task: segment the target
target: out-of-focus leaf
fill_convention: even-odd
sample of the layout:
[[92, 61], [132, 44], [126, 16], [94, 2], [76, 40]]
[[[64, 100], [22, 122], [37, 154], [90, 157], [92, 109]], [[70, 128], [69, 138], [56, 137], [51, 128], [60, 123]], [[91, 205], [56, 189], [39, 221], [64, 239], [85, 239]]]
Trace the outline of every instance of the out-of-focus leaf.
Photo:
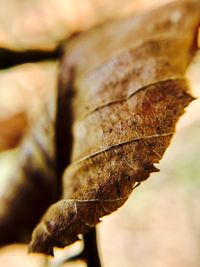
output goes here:
[[[57, 200], [60, 191], [56, 174], [55, 147], [55, 126], [56, 102], [57, 96], [56, 91], [56, 87], [52, 88], [47, 86], [46, 90], [47, 96], [42, 99], [44, 105], [38, 105], [38, 115], [34, 114], [34, 120], [32, 116], [31, 122], [24, 136], [13, 160], [12, 170], [4, 183], [3, 192], [1, 189], [0, 200], [0, 246], [9, 243], [25, 241], [29, 240], [30, 234], [33, 228], [49, 205]], [[26, 85], [28, 85], [28, 76], [24, 80], [23, 89], [31, 94]], [[33, 103], [23, 94], [20, 96], [26, 104]], [[39, 89], [35, 84], [34, 90]], [[43, 86], [48, 85], [43, 77], [45, 82]], [[30, 75], [31, 82], [34, 77]], [[39, 81], [40, 86], [42, 81], [42, 80]], [[31, 89], [34, 83], [30, 88]]]
[[57, 80], [58, 67], [57, 62], [50, 61], [50, 62], [29, 63], [20, 65], [15, 67], [0, 71], [0, 86], [1, 90], [0, 97], [0, 119], [3, 120], [22, 112], [26, 113], [28, 118], [37, 117], [39, 113], [41, 108], [48, 97], [49, 92], [55, 89]]
[[118, 209], [128, 198], [137, 182], [145, 180], [151, 172], [157, 171], [153, 163], [158, 163], [170, 142], [172, 136], [175, 130], [175, 124], [193, 98], [189, 95], [187, 83], [184, 78], [184, 74], [196, 47], [196, 33], [200, 20], [200, 3], [196, 1], [178, 1], [169, 5], [143, 15], [132, 17], [103, 25], [73, 39], [66, 47], [66, 52], [62, 66], [61, 83], [61, 93], [72, 90], [72, 100], [71, 109], [73, 121], [73, 138], [72, 163], [64, 172], [64, 199], [50, 207], [33, 233], [29, 251], [45, 253], [53, 255], [53, 246], [63, 247], [76, 241], [78, 233], [84, 234], [97, 224], [100, 218]]
[[24, 64], [6, 70], [0, 71], [0, 86], [1, 90], [0, 95], [0, 150], [9, 149], [16, 146], [21, 139], [28, 125], [33, 123], [34, 120], [39, 116], [41, 116], [40, 112], [42, 107], [47, 99], [49, 94], [56, 88], [57, 76], [57, 62], [42, 62], [44, 63]]
[[159, 2], [158, 0], [154, 1], [140, 0], [134, 0], [134, 5], [132, 0], [117, 0], [113, 1], [101, 0], [50, 0], [31, 0], [27, 1], [23, 0], [12, 0], [12, 2], [4, 0], [0, 0], [0, 47], [4, 47], [15, 50], [39, 49], [42, 50], [51, 50], [55, 48], [61, 40], [66, 39], [72, 32], [83, 30], [88, 28], [107, 19], [129, 13], [132, 10], [143, 8], [147, 5], [150, 6], [154, 5]]

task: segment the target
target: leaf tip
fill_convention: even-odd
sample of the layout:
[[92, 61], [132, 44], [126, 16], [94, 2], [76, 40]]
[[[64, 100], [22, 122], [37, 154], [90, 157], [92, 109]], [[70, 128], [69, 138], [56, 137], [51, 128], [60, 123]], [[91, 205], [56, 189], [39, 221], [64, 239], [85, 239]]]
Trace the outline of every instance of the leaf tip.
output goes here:
[[31, 242], [30, 243], [28, 247], [28, 254], [33, 253], [45, 254], [50, 256], [54, 256], [53, 247], [53, 241], [49, 234], [45, 231], [43, 231], [42, 227], [37, 227], [33, 233]]
[[53, 247], [49, 244], [51, 243], [46, 244], [44, 241], [38, 242], [34, 242], [32, 240], [28, 247], [28, 254], [35, 253], [51, 256], [55, 257], [54, 256], [54, 254]]

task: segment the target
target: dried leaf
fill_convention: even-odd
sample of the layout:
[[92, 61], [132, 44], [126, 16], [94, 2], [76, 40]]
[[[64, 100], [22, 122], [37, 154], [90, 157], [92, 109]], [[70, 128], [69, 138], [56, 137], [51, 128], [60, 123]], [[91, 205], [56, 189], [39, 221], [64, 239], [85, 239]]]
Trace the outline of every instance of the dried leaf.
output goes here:
[[197, 29], [200, 21], [200, 6], [198, 1], [177, 1], [150, 13], [132, 17], [103, 25], [73, 39], [66, 45], [66, 52], [62, 66], [60, 94], [72, 90], [73, 141], [72, 162], [64, 172], [64, 192], [63, 199], [50, 207], [34, 231], [29, 248], [31, 252], [38, 252], [53, 255], [53, 246], [63, 247], [76, 241], [79, 234], [84, 234], [97, 224], [100, 218], [118, 209], [128, 198], [135, 186], [157, 170], [154, 164], [158, 163], [170, 142], [171, 138], [175, 131], [175, 124], [193, 98], [188, 94], [188, 85], [184, 78], [184, 73], [195, 49]]

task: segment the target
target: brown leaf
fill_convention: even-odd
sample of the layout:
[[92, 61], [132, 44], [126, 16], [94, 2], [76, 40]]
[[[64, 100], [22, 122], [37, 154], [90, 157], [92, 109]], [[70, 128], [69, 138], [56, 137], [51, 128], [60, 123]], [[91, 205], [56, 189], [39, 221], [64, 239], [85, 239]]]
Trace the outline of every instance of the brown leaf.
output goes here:
[[[61, 94], [66, 90], [72, 90], [73, 141], [72, 162], [64, 172], [64, 199], [50, 207], [34, 231], [32, 237], [32, 241], [29, 248], [31, 252], [39, 252], [52, 255], [54, 246], [63, 247], [76, 241], [78, 234], [84, 234], [97, 224], [100, 218], [118, 209], [128, 198], [137, 183], [147, 179], [151, 172], [157, 171], [154, 165], [161, 159], [175, 131], [175, 124], [192, 98], [188, 92], [188, 85], [184, 78], [184, 73], [190, 61], [195, 48], [196, 40], [196, 33], [200, 20], [200, 6], [198, 1], [178, 1], [144, 15], [134, 16], [103, 25], [73, 39], [66, 45], [66, 53], [62, 64], [61, 83]], [[71, 79], [68, 73], [73, 73], [73, 81]]]

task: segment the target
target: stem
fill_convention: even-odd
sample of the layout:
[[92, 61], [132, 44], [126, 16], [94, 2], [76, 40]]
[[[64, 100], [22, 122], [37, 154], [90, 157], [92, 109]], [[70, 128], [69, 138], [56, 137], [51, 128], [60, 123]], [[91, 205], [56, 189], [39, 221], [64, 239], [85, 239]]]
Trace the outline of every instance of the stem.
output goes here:
[[100, 259], [99, 257], [97, 245], [96, 233], [96, 229], [95, 227], [91, 229], [90, 232], [85, 235], [84, 234], [83, 240], [84, 238], [84, 248], [83, 255], [84, 253], [84, 258], [87, 264], [87, 267], [101, 267]]
[[16, 51], [3, 48], [0, 47], [0, 69], [4, 69], [21, 64], [25, 63], [36, 62], [46, 60], [58, 59], [60, 52], [60, 47], [54, 49], [56, 50], [51, 51], [45, 50], [47, 51], [37, 50], [30, 50]]
[[[61, 263], [72, 262], [79, 260], [82, 260], [86, 262], [87, 266], [88, 267], [101, 267], [100, 259], [99, 256], [98, 252], [96, 234], [96, 230], [94, 226], [88, 233], [83, 236], [84, 243], [84, 247], [82, 251], [79, 253], [70, 257], [68, 257]], [[61, 266], [59, 265], [61, 264], [57, 265], [55, 266]]]

